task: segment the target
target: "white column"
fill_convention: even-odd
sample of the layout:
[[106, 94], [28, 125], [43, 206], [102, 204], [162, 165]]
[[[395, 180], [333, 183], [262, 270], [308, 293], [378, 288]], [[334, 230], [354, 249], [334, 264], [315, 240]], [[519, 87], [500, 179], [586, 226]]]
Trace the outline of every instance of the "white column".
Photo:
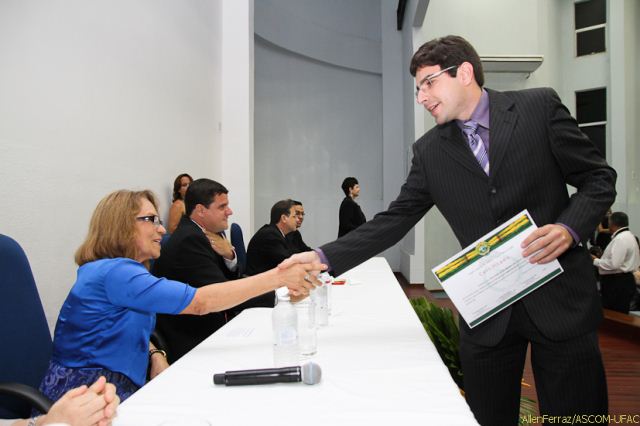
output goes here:
[[618, 174], [616, 185], [617, 196], [615, 210], [626, 210], [627, 189], [626, 174], [627, 145], [626, 141], [627, 135], [626, 120], [632, 121], [637, 117], [629, 117], [627, 111], [627, 97], [628, 89], [626, 85], [627, 59], [625, 29], [625, 1], [616, 1], [607, 2], [609, 9], [607, 28], [610, 72], [609, 77], [609, 89], [607, 95], [608, 100], [607, 131], [609, 135], [610, 147], [608, 154], [610, 159], [610, 163], [616, 170]]
[[[425, 283], [425, 221], [423, 217], [401, 242], [401, 251], [400, 268], [402, 273], [410, 283]], [[411, 51], [404, 60], [403, 75], [409, 72], [408, 60], [417, 48], [416, 44], [420, 31], [420, 23], [415, 23], [416, 12], [423, 2], [418, 0], [410, 0], [407, 5], [403, 22], [403, 33], [405, 33], [404, 46], [411, 45], [407, 47]], [[411, 90], [411, 102], [403, 104], [413, 106], [405, 110], [404, 114], [413, 114], [413, 140], [425, 133], [425, 127], [423, 107], [415, 102]], [[411, 163], [411, 143], [407, 148], [403, 143], [403, 155], [406, 159], [407, 168], [404, 172], [405, 177]], [[410, 137], [411, 130], [405, 126], [406, 139]]]
[[253, 133], [254, 95], [254, 0], [223, 0], [222, 7], [222, 118], [219, 128], [221, 135], [221, 171], [219, 171], [220, 180], [230, 191], [230, 205], [234, 213], [230, 221], [238, 223], [243, 229], [246, 241], [253, 233]]
[[[405, 175], [404, 165], [403, 92], [404, 75], [403, 62], [403, 45], [402, 34], [396, 30], [396, 5], [384, 0], [380, 0], [381, 4], [382, 68], [382, 88], [383, 138], [383, 171], [382, 210], [386, 209], [391, 202], [396, 198], [404, 181]], [[383, 252], [385, 257], [394, 271], [400, 270], [401, 243]]]

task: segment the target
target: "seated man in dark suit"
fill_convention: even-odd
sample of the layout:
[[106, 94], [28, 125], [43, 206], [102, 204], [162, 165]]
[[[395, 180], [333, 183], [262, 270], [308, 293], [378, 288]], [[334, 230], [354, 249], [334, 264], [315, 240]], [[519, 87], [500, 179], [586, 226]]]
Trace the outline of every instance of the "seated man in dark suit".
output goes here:
[[311, 250], [311, 249], [303, 240], [301, 234], [299, 230], [301, 226], [304, 219], [305, 214], [303, 205], [300, 201], [292, 200], [294, 204], [293, 208], [295, 212], [296, 218], [296, 230], [291, 232], [286, 235], [286, 239], [291, 249], [292, 253], [299, 253]]
[[[163, 246], [160, 257], [154, 262], [152, 273], [157, 276], [189, 283], [192, 287], [200, 287], [211, 283], [223, 282], [237, 278], [237, 262], [234, 249], [222, 233], [228, 228], [228, 217], [233, 213], [229, 206], [228, 191], [224, 186], [210, 179], [197, 179], [189, 187], [185, 196], [186, 214], [181, 219], [175, 231]], [[166, 315], [158, 314], [156, 327], [167, 341], [169, 362], [174, 362], [225, 324], [230, 318], [231, 312], [224, 311], [201, 316], [193, 315]]]
[[287, 235], [296, 230], [297, 226], [294, 204], [292, 200], [288, 199], [279, 201], [271, 208], [270, 223], [261, 227], [250, 240], [247, 251], [247, 275], [254, 275], [276, 267], [279, 263], [293, 254], [290, 246], [286, 239]]

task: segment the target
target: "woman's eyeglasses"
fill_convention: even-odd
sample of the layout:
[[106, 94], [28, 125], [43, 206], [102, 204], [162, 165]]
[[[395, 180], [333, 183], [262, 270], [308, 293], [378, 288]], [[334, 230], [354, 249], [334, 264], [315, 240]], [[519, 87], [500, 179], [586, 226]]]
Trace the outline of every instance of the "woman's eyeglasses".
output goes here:
[[146, 216], [136, 217], [136, 220], [141, 221], [152, 223], [156, 228], [163, 225], [163, 223], [157, 215], [150, 215]]

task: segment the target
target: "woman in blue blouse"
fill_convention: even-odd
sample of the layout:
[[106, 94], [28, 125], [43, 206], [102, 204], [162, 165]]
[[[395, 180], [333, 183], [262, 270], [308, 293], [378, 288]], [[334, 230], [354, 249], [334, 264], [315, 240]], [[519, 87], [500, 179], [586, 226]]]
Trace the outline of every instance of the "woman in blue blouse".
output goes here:
[[158, 217], [155, 196], [149, 191], [135, 191], [119, 190], [101, 200], [92, 216], [87, 237], [76, 253], [75, 259], [78, 266], [77, 279], [61, 309], [55, 330], [53, 352], [49, 367], [41, 385], [41, 390], [51, 399], [55, 401], [71, 388], [94, 382], [101, 376], [116, 385], [118, 396], [123, 401], [143, 385], [150, 359], [152, 378], [168, 366], [163, 355], [150, 344], [150, 335], [155, 326], [155, 313], [200, 315], [226, 309], [284, 285], [294, 294], [306, 294], [313, 287], [307, 271], [319, 270], [323, 265], [309, 264], [287, 269], [276, 268], [249, 278], [196, 288], [180, 282], [155, 277], [149, 273], [146, 264], [160, 255], [160, 240], [166, 231]]

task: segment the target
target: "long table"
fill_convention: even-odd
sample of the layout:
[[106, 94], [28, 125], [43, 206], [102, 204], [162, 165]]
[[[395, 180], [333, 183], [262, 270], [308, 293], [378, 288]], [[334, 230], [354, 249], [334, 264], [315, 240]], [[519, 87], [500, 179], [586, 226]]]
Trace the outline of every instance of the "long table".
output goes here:
[[318, 353], [309, 359], [322, 367], [322, 381], [314, 386], [298, 383], [229, 387], [212, 384], [213, 374], [231, 370], [273, 367], [271, 309], [259, 308], [246, 310], [141, 389], [121, 405], [114, 425], [294, 425], [372, 425], [383, 424], [408, 425], [412, 422], [434, 425], [478, 425], [423, 328], [384, 258], [373, 258], [345, 274], [346, 285], [332, 287], [332, 311], [328, 326], [318, 329]]

